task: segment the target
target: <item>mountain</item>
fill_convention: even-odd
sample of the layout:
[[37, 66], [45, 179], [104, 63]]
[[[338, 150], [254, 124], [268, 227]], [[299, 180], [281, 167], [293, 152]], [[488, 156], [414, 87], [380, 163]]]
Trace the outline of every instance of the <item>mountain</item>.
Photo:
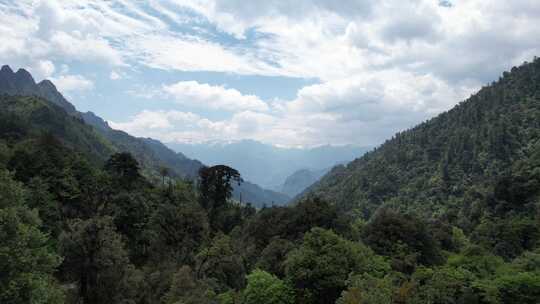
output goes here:
[[256, 184], [251, 183], [248, 181], [244, 181], [240, 186], [234, 185], [233, 196], [236, 200], [243, 202], [251, 202], [255, 207], [272, 206], [281, 206], [285, 205], [290, 201], [292, 196], [278, 192], [270, 190], [264, 189]]
[[35, 82], [31, 74], [27, 71], [23, 69], [19, 69], [15, 74], [9, 66], [3, 66], [0, 70], [0, 92], [9, 95], [35, 95], [51, 101], [62, 108], [67, 112], [71, 114], [76, 112], [75, 107], [64, 98], [57, 90], [53, 83], [48, 80], [44, 80], [38, 83]]
[[157, 173], [161, 167], [167, 167], [171, 169], [174, 176], [189, 178], [195, 177], [199, 168], [202, 164], [200, 162], [181, 157], [161, 144], [154, 141], [150, 141], [132, 136], [124, 132], [111, 129], [105, 121], [93, 113], [89, 112], [83, 113], [78, 112], [74, 106], [66, 100], [56, 88], [53, 83], [48, 80], [44, 80], [36, 84], [30, 73], [23, 69], [19, 69], [15, 74], [9, 66], [3, 66], [0, 70], [0, 93], [11, 95], [36, 96], [47, 100], [63, 109], [69, 115], [75, 117], [94, 127], [95, 132], [107, 140], [112, 148], [111, 151], [127, 151], [132, 153], [149, 175], [158, 175]]
[[326, 169], [318, 170], [302, 169], [295, 172], [287, 178], [281, 188], [281, 192], [290, 196], [293, 197], [301, 193], [307, 188], [319, 180], [323, 176], [330, 171], [330, 167]]
[[[3, 66], [0, 70], [0, 94], [5, 94], [1, 101], [3, 120], [3, 124], [8, 130], [17, 125], [22, 129], [27, 129], [24, 125], [29, 126], [32, 133], [49, 132], [63, 141], [67, 146], [87, 155], [92, 159], [101, 162], [107, 159], [112, 153], [124, 151], [130, 152], [141, 165], [146, 176], [157, 178], [162, 167], [170, 168], [172, 176], [193, 179], [197, 177], [198, 171], [204, 164], [198, 160], [190, 159], [181, 153], [173, 151], [162, 143], [154, 139], [134, 137], [125, 132], [113, 129], [100, 117], [91, 112], [82, 113], [77, 111], [75, 107], [65, 99], [52, 82], [46, 80], [36, 83], [30, 73], [21, 68], [16, 73], [8, 66]], [[280, 193], [264, 189], [248, 181], [235, 188], [235, 197], [238, 201], [241, 195], [244, 202], [250, 202], [257, 206], [275, 203], [281, 205], [287, 203], [290, 198]]]
[[219, 143], [211, 142], [199, 144], [190, 144], [170, 143], [169, 146], [177, 151], [181, 151], [188, 157], [195, 157], [208, 165], [223, 164], [236, 168], [247, 179], [263, 187], [280, 191], [285, 179], [298, 170], [308, 168], [316, 170], [321, 170], [332, 166], [338, 163], [350, 161], [366, 152], [369, 148], [353, 146], [323, 146], [309, 149], [295, 148], [285, 148], [277, 147], [252, 140], [243, 140], [229, 143]]
[[[448, 111], [407, 131], [401, 132], [372, 151], [344, 166], [337, 166], [306, 191], [303, 196], [315, 195], [333, 202], [344, 211], [356, 211], [368, 218], [382, 205], [392, 206], [396, 209], [423, 214], [428, 217], [441, 216], [460, 224], [463, 229], [472, 229], [484, 219], [501, 211], [492, 207], [507, 209], [502, 201], [524, 204], [531, 198], [522, 198], [539, 189], [534, 172], [540, 172], [535, 160], [540, 154], [540, 59], [535, 58], [534, 62], [526, 63], [507, 72], [496, 82], [484, 87], [477, 93]], [[504, 185], [515, 178], [521, 188], [507, 189]], [[514, 193], [515, 198], [501, 197], [505, 192]]]
[[95, 132], [93, 128], [83, 122], [80, 118], [67, 114], [63, 108], [42, 98], [35, 96], [13, 96], [0, 94], [0, 138], [6, 139], [13, 144], [23, 142], [30, 142], [45, 135], [50, 134], [61, 141], [64, 146], [82, 154], [95, 163], [103, 163], [110, 155], [116, 151], [116, 147], [104, 138]]

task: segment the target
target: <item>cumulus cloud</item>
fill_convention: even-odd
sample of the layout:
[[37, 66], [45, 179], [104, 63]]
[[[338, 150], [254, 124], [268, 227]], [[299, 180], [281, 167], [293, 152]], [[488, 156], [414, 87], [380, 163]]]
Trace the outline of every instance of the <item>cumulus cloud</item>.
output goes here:
[[268, 107], [265, 102], [253, 95], [244, 95], [236, 89], [229, 89], [222, 86], [213, 86], [206, 84], [202, 84], [195, 81], [185, 81], [163, 86], [163, 91], [173, 97], [179, 104], [189, 105], [201, 108], [207, 108], [215, 110], [240, 111], [243, 110], [266, 111]]
[[[389, 67], [425, 73], [433, 73], [447, 81], [472, 80], [480, 84], [490, 77], [496, 77], [500, 70], [540, 51], [537, 36], [540, 30], [538, 5], [529, 0], [507, 1], [487, 1], [476, 0], [455, 2], [427, 0], [384, 1], [266, 1], [262, 2], [199, 0], [173, 0], [149, 6], [164, 12], [166, 18], [142, 4], [123, 1], [102, 2], [97, 0], [71, 1], [37, 1], [23, 0], [12, 5], [6, 5], [0, 12], [4, 25], [0, 25], [0, 32], [5, 42], [0, 48], [0, 55], [21, 61], [40, 60], [54, 58], [100, 62], [112, 65], [141, 64], [166, 70], [223, 72], [235, 74], [317, 78], [323, 81], [334, 80]], [[224, 42], [213, 32], [214, 27], [239, 39]], [[166, 20], [171, 20], [191, 29], [187, 31], [173, 30]]]
[[[112, 126], [138, 135], [155, 137], [166, 142], [201, 142], [211, 140], [254, 139], [283, 146], [314, 146], [322, 144], [345, 144], [354, 143], [368, 145], [374, 145], [398, 131], [412, 126], [416, 123], [446, 109], [466, 97], [472, 88], [466, 87], [452, 87], [432, 75], [416, 75], [395, 70], [379, 72], [367, 77], [355, 77], [306, 86], [300, 90], [294, 99], [269, 102], [270, 106], [263, 112], [245, 107], [240, 107], [226, 119], [210, 120], [200, 115], [188, 114], [172, 111], [144, 111], [125, 122], [112, 123]], [[219, 100], [221, 94], [235, 100], [242, 98], [239, 92], [224, 94], [227, 89], [189, 82], [181, 82], [177, 89], [186, 100]], [[252, 97], [261, 102], [259, 98]]]
[[32, 71], [33, 76], [37, 81], [48, 78], [52, 76], [56, 69], [54, 63], [48, 60], [39, 60], [35, 65], [35, 66], [30, 67], [31, 73]]
[[56, 86], [61, 92], [70, 93], [76, 91], [83, 91], [90, 90], [94, 88], [94, 83], [90, 80], [81, 75], [60, 75], [59, 77], [55, 77], [49, 78]]
[[[200, 140], [221, 137], [225, 139], [252, 138], [283, 145], [312, 145], [328, 143], [376, 144], [393, 133], [449, 108], [504, 71], [540, 53], [540, 7], [536, 1], [526, 0], [505, 1], [501, 0], [440, 1], [434, 0], [377, 1], [273, 0], [264, 1], [174, 0], [144, 4], [138, 2], [89, 0], [77, 1], [42, 1], [23, 0], [0, 5], [0, 38], [0, 57], [14, 64], [29, 67], [39, 75], [55, 76], [57, 61], [107, 65], [107, 71], [128, 65], [135, 70], [140, 66], [169, 71], [194, 72], [214, 72], [230, 77], [251, 75], [310, 79], [317, 83], [299, 89], [296, 97], [289, 100], [264, 100], [254, 95], [246, 95], [231, 87], [215, 86], [193, 81], [184, 81], [148, 89], [142, 84], [136, 84], [146, 90], [133, 95], [160, 98], [173, 98], [177, 103], [197, 109], [196, 113], [167, 111], [144, 111], [126, 121], [115, 123], [116, 127], [141, 135], [151, 132], [156, 137], [169, 141]], [[66, 71], [56, 77], [69, 90], [92, 88], [93, 82], [81, 76], [68, 76]], [[226, 119], [205, 118], [208, 110], [225, 112]], [[111, 72], [109, 79], [117, 79], [118, 74]]]
[[128, 122], [121, 123], [111, 121], [109, 122], [112, 128], [124, 130], [131, 133], [137, 134], [141, 134], [141, 132], [146, 132], [154, 130], [159, 130], [161, 131], [171, 129], [173, 126], [173, 122], [184, 124], [189, 124], [197, 121], [201, 119], [198, 115], [191, 113], [187, 113], [176, 111], [153, 111], [145, 110], [130, 118], [132, 119]]

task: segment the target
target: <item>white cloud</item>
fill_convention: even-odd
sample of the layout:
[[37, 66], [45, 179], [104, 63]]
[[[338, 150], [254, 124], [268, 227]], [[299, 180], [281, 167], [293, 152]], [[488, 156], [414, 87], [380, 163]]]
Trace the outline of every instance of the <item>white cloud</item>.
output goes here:
[[204, 108], [216, 110], [239, 111], [244, 110], [267, 111], [269, 106], [255, 95], [244, 95], [235, 89], [229, 89], [222, 86], [213, 86], [206, 84], [201, 84], [195, 81], [183, 81], [171, 85], [167, 85], [163, 87], [164, 92], [172, 96], [177, 102], [181, 104], [194, 106], [200, 108]]
[[36, 64], [35, 66], [30, 67], [30, 70], [33, 76], [36, 80], [37, 81], [48, 78], [52, 76], [56, 69], [54, 63], [48, 60], [39, 60]]
[[50, 38], [50, 46], [54, 51], [56, 56], [60, 58], [69, 58], [85, 62], [101, 62], [113, 65], [124, 65], [122, 57], [118, 51], [110, 46], [109, 42], [102, 38], [94, 36], [90, 34], [86, 35], [76, 32], [70, 34], [63, 32], [56, 32]]
[[133, 57], [140, 62], [152, 67], [167, 70], [192, 71], [204, 71], [223, 72], [247, 75], [279, 75], [283, 73], [279, 69], [268, 64], [258, 59], [252, 51], [239, 48], [231, 48], [220, 45], [220, 44], [196, 37], [182, 35], [164, 34], [149, 34], [149, 35], [137, 37], [127, 40], [126, 45]]
[[[374, 70], [393, 68], [433, 74], [449, 81], [468, 79], [481, 83], [495, 77], [504, 68], [540, 51], [540, 42], [536, 38], [540, 33], [538, 5], [532, 0], [504, 1], [455, 1], [451, 7], [442, 6], [435, 0], [381, 1], [326, 1], [290, 0], [261, 2], [201, 0], [173, 0], [149, 5], [165, 12], [166, 18], [148, 9], [144, 4], [121, 1], [106, 2], [95, 0], [73, 1], [37, 1], [24, 0], [11, 5], [5, 5], [0, 12], [4, 24], [0, 28], [4, 43], [0, 47], [0, 54], [4, 58], [22, 61], [25, 66], [36, 65], [28, 61], [56, 58], [71, 60], [99, 62], [111, 65], [142, 64], [159, 69], [186, 71], [210, 71], [249, 75], [288, 76], [320, 79], [326, 81], [370, 73]], [[213, 26], [242, 40], [225, 42], [213, 30]], [[188, 31], [175, 31], [168, 25], [167, 20], [183, 25]], [[207, 19], [212, 25], [205, 24], [203, 18]]]
[[[107, 72], [129, 64], [134, 71], [140, 66], [175, 72], [217, 72], [225, 78], [239, 75], [287, 76], [313, 79], [320, 83], [302, 88], [292, 100], [267, 102], [256, 96], [243, 94], [236, 89], [190, 81], [149, 89], [142, 83], [135, 84], [146, 97], [172, 97], [181, 104], [199, 110], [194, 114], [166, 111], [147, 111], [115, 126], [139, 134], [154, 132], [155, 137], [170, 140], [216, 138], [231, 139], [252, 138], [283, 145], [313, 145], [327, 143], [376, 143], [398, 130], [405, 128], [452, 106], [486, 82], [496, 79], [501, 72], [540, 53], [540, 6], [533, 0], [486, 0], [450, 1], [453, 5], [440, 5], [438, 0], [373, 1], [277, 0], [260, 1], [222, 0], [174, 0], [146, 3], [137, 2], [89, 0], [43, 1], [23, 0], [0, 5], [0, 38], [0, 58], [13, 65], [29, 67], [41, 77], [55, 75], [55, 63], [105, 64]], [[94, 84], [88, 79], [62, 71], [57, 79], [68, 90], [91, 88]], [[216, 120], [204, 118], [209, 109], [226, 112], [227, 118]], [[108, 77], [114, 80], [119, 74], [113, 70]]]
[[94, 82], [80, 75], [59, 75], [61, 76], [50, 78], [50, 79], [56, 86], [61, 92], [69, 93], [75, 91], [83, 91], [90, 90], [94, 88]]
[[118, 80], [122, 78], [122, 76], [118, 73], [115, 71], [111, 71], [110, 76], [109, 74], [109, 79], [114, 80]]
[[[397, 131], [407, 128], [448, 108], [455, 103], [465, 98], [472, 88], [466, 87], [454, 88], [432, 75], [416, 75], [395, 70], [375, 73], [368, 77], [357, 77], [333, 81], [312, 85], [302, 88], [294, 99], [287, 101], [274, 101], [265, 112], [254, 110], [239, 110], [228, 118], [219, 120], [210, 120], [202, 116], [172, 111], [144, 111], [127, 122], [112, 124], [113, 126], [138, 135], [154, 137], [167, 142], [202, 142], [210, 140], [222, 140], [253, 139], [282, 146], [314, 146], [324, 144], [353, 144], [374, 145], [387, 138]], [[202, 85], [182, 83], [181, 92], [189, 91]], [[194, 100], [199, 94], [190, 92], [187, 99]], [[208, 95], [202, 94], [211, 100], [220, 99], [212, 94]], [[216, 87], [201, 89], [205, 92], [215, 90]], [[222, 88], [216, 91], [221, 92]]]

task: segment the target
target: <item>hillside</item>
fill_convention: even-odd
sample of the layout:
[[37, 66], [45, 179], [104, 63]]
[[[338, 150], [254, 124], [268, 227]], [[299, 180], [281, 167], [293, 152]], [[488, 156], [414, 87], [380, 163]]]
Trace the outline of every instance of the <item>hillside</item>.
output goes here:
[[81, 120], [94, 127], [95, 132], [99, 134], [103, 138], [107, 139], [113, 150], [118, 151], [127, 151], [133, 154], [150, 175], [156, 175], [161, 167], [168, 167], [173, 175], [179, 177], [192, 178], [196, 176], [198, 170], [202, 164], [200, 162], [178, 155], [159, 142], [134, 137], [124, 132], [111, 129], [103, 119], [91, 112], [84, 113], [78, 112], [74, 106], [66, 100], [51, 81], [46, 80], [36, 83], [30, 73], [22, 68], [14, 73], [9, 66], [3, 66], [0, 70], [0, 93], [13, 96], [17, 95], [26, 96], [37, 96], [49, 101], [63, 109], [66, 113]]
[[87, 158], [100, 163], [104, 162], [116, 149], [111, 143], [96, 133], [92, 127], [86, 124], [78, 117], [67, 115], [64, 109], [37, 96], [18, 96], [0, 95], [0, 137], [13, 144], [35, 139], [45, 135], [50, 134], [61, 140], [66, 147], [85, 155]]
[[312, 185], [316, 182], [323, 176], [330, 171], [330, 167], [326, 169], [318, 170], [302, 169], [295, 172], [287, 177], [285, 181], [281, 187], [281, 192], [293, 197], [303, 192], [307, 188]]
[[23, 69], [19, 69], [15, 74], [8, 65], [4, 65], [0, 70], [0, 93], [11, 95], [33, 95], [41, 97], [50, 101], [64, 109], [68, 113], [72, 114], [76, 112], [75, 107], [70, 103], [59, 93], [54, 85], [48, 80], [44, 80], [36, 84], [30, 73]]
[[470, 228], [489, 213], [484, 207], [502, 178], [511, 174], [517, 162], [540, 152], [540, 60], [536, 59], [531, 63], [526, 63], [507, 72], [496, 82], [481, 89], [478, 93], [446, 112], [409, 130], [399, 133], [379, 147], [345, 166], [336, 167], [306, 192], [306, 195], [316, 195], [333, 202], [342, 210], [359, 212], [367, 218], [380, 206], [386, 204], [410, 212], [420, 212], [427, 216], [445, 216], [455, 222], [460, 222], [464, 228]]
[[[68, 147], [85, 154], [94, 160], [102, 162], [115, 152], [124, 151], [130, 152], [140, 164], [147, 176], [158, 178], [160, 169], [164, 167], [169, 168], [171, 176], [191, 179], [196, 178], [199, 170], [204, 164], [197, 160], [188, 158], [181, 153], [173, 151], [159, 141], [148, 138], [137, 138], [125, 132], [113, 129], [100, 117], [91, 112], [82, 113], [77, 111], [75, 107], [65, 99], [51, 81], [44, 80], [36, 84], [31, 74], [22, 68], [14, 73], [9, 66], [3, 66], [0, 70], [0, 94], [5, 94], [2, 103], [4, 123], [13, 122], [19, 124], [24, 128], [30, 127], [31, 132], [37, 134], [41, 132], [48, 132], [64, 141]], [[287, 203], [290, 198], [280, 193], [264, 189], [248, 181], [243, 184], [235, 187], [234, 197], [239, 201], [241, 192], [243, 200], [252, 203], [256, 206], [275, 203], [281, 205]], [[29, 96], [27, 97], [13, 97], [15, 96]]]

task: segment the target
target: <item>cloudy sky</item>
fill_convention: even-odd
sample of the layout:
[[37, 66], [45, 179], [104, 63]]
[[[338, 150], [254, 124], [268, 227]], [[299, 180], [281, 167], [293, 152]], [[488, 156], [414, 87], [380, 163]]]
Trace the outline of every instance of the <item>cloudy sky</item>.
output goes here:
[[538, 0], [275, 0], [256, 1], [236, 0], [166, 0], [132, 1], [74, 0], [52, 1], [0, 0], [0, 63], [29, 69], [38, 81], [45, 78], [51, 79], [79, 110], [95, 112], [110, 122], [111, 126], [139, 136], [149, 136], [168, 142], [200, 142], [211, 140], [253, 139], [281, 146], [314, 146], [324, 144], [376, 145], [391, 135], [448, 109], [509, 69], [540, 54], [540, 4]]

